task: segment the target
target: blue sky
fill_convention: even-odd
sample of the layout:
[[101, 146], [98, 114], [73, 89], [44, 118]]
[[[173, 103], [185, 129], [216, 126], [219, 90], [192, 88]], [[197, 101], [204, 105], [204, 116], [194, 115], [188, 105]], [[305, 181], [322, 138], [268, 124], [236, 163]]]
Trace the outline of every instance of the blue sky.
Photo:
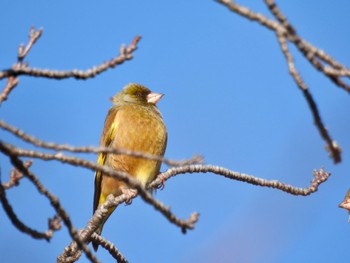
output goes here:
[[[315, 98], [324, 121], [331, 134], [343, 149], [343, 162], [335, 166], [324, 149], [324, 143], [315, 127], [305, 100], [289, 75], [286, 63], [273, 33], [257, 24], [228, 11], [225, 7], [213, 1], [86, 1], [11, 1], [5, 0], [0, 11], [0, 30], [2, 37], [0, 48], [0, 68], [7, 68], [15, 62], [19, 43], [26, 42], [30, 26], [43, 27], [45, 32], [27, 56], [30, 66], [55, 69], [87, 69], [117, 55], [121, 43], [129, 43], [137, 33], [143, 36], [133, 60], [87, 81], [67, 80], [59, 81], [21, 77], [19, 85], [1, 107], [1, 118], [31, 134], [46, 140], [75, 145], [97, 145], [107, 111], [110, 106], [109, 98], [129, 82], [143, 83], [151, 89], [167, 94], [158, 104], [168, 128], [169, 137], [166, 157], [173, 159], [182, 159], [197, 153], [204, 154], [206, 162], [260, 177], [279, 180], [305, 188], [312, 178], [312, 169], [323, 167], [333, 175], [316, 193], [308, 197], [295, 197], [280, 191], [228, 180], [213, 174], [180, 175], [168, 181], [164, 190], [156, 192], [156, 197], [172, 207], [173, 213], [186, 218], [192, 211], [198, 211], [201, 215], [195, 229], [185, 235], [151, 207], [138, 198], [130, 206], [118, 208], [106, 224], [103, 234], [116, 245], [131, 262], [243, 262], [247, 263], [284, 262], [348, 262], [348, 245], [350, 241], [350, 226], [347, 222], [347, 212], [337, 207], [349, 187], [350, 111], [348, 94], [335, 86], [317, 71], [292, 47], [297, 66]], [[316, 3], [309, 1], [278, 1], [280, 6], [302, 37], [326, 51], [346, 65], [350, 65], [348, 16], [350, 9], [349, 1], [337, 1], [337, 5], [321, 0]], [[84, 227], [92, 212], [94, 172], [54, 162], [35, 161], [32, 168], [49, 190], [59, 197], [77, 228]], [[50, 243], [35, 240], [17, 231], [0, 208], [0, 262], [54, 262], [57, 256], [71, 240], [65, 228], [55, 234]], [[25, 180], [21, 180], [21, 186], [8, 191], [8, 196], [20, 218], [29, 225], [41, 230], [46, 229], [47, 219], [55, 213], [47, 201]], [[240, 1], [256, 11], [269, 15], [262, 1]], [[0, 155], [2, 179], [6, 179], [11, 167], [4, 156]], [[28, 146], [1, 130], [1, 139], [23, 146]], [[97, 254], [102, 262], [109, 262], [111, 256], [101, 248]], [[83, 156], [95, 161], [92, 154]], [[79, 262], [88, 262], [83, 255]]]

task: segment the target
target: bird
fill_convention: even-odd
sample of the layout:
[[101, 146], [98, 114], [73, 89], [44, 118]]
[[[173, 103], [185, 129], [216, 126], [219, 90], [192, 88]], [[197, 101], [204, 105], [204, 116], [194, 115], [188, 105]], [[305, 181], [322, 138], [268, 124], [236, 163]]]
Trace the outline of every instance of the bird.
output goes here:
[[[165, 94], [153, 92], [144, 85], [136, 83], [129, 83], [119, 92], [111, 98], [113, 105], [109, 110], [105, 120], [99, 146], [121, 148], [160, 156], [164, 156], [167, 143], [167, 130], [160, 112], [156, 104]], [[155, 178], [160, 171], [161, 161], [151, 159], [136, 157], [124, 154], [103, 153], [99, 153], [97, 159], [97, 163], [101, 165], [106, 165], [113, 169], [125, 172], [135, 178], [144, 186]], [[108, 195], [112, 194], [116, 197], [131, 189], [123, 182], [104, 174], [100, 171], [95, 171], [93, 211], [94, 213], [99, 205], [105, 202]], [[116, 207], [109, 209], [107, 218], [96, 231], [100, 235], [104, 224]], [[98, 243], [93, 243], [94, 250], [97, 251], [98, 247]]]

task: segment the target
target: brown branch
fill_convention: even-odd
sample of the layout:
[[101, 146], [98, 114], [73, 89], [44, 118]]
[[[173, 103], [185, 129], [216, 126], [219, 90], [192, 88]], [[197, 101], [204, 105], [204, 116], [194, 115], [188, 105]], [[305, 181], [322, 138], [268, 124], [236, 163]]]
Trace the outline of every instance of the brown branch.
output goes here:
[[[350, 92], [350, 86], [343, 81], [342, 81], [340, 77], [349, 77], [349, 69], [345, 68], [345, 67], [338, 69], [334, 69], [334, 71], [330, 71], [330, 67], [326, 67], [320, 60], [324, 60], [323, 58], [319, 56], [315, 49], [314, 50], [312, 46], [307, 46], [306, 41], [302, 40], [295, 43], [298, 48], [302, 53], [316, 69], [323, 73], [337, 86], [342, 88], [348, 92]], [[337, 74], [331, 74], [335, 72], [337, 72]], [[342, 75], [341, 73], [346, 73]], [[320, 53], [323, 54], [325, 53]]]
[[[149, 187], [156, 187], [166, 179], [177, 174], [188, 173], [210, 172], [222, 175], [228, 178], [247, 182], [253, 184], [268, 187], [272, 187], [296, 195], [308, 195], [316, 191], [317, 191], [318, 186], [328, 178], [330, 174], [325, 172], [323, 169], [314, 172], [315, 177], [311, 184], [308, 188], [302, 188], [294, 187], [288, 184], [283, 183], [276, 180], [268, 180], [232, 171], [221, 167], [210, 165], [190, 165], [182, 167], [175, 167], [171, 168], [151, 183]], [[127, 174], [116, 171], [108, 167], [101, 166], [91, 162], [82, 159], [69, 157], [61, 154], [59, 154], [58, 159], [65, 162], [86, 167], [95, 170], [100, 170], [104, 173], [124, 181], [134, 188], [145, 190], [137, 187], [138, 182], [132, 182], [133, 178], [129, 178]], [[174, 220], [169, 209], [159, 202], [155, 204], [148, 198], [153, 198], [146, 190], [144, 195], [140, 190], [139, 192], [145, 201], [152, 203], [156, 209], [160, 209], [165, 216], [172, 222], [178, 225], [182, 225], [182, 229], [192, 229], [194, 224], [198, 219], [198, 214], [194, 213], [186, 220]], [[91, 235], [103, 221], [103, 217], [107, 215], [108, 207], [114, 206], [126, 200], [128, 196], [122, 195], [116, 198], [109, 197], [107, 202], [100, 206], [91, 220], [92, 223], [88, 223], [94, 227], [86, 229]], [[0, 149], [2, 152], [4, 146], [11, 151], [12, 154], [20, 156], [22, 155], [34, 157], [53, 158], [58, 156], [54, 154], [39, 153], [35, 151], [30, 151], [16, 148], [0, 142]], [[67, 255], [73, 253], [71, 257], [68, 261], [75, 259], [75, 260], [80, 256], [76, 256], [76, 249], [72, 249], [69, 245], [60, 257], [62, 262], [66, 262]], [[89, 240], [89, 235], [85, 233], [85, 238], [81, 237], [81, 241], [85, 242]]]
[[33, 26], [30, 28], [29, 37], [29, 41], [27, 45], [25, 47], [23, 43], [19, 46], [18, 55], [18, 64], [22, 64], [25, 57], [28, 53], [37, 40], [39, 39], [42, 34], [43, 30], [42, 28], [39, 28], [36, 32], [35, 29]]
[[[13, 65], [13, 68], [27, 67], [27, 64], [22, 62], [28, 53], [33, 45], [40, 37], [42, 33], [42, 28], [38, 29], [40, 30], [35, 31], [34, 27], [31, 27], [29, 35], [29, 41], [27, 45], [22, 44], [19, 46], [17, 58], [17, 63]], [[16, 75], [9, 75], [5, 86], [0, 95], [0, 106], [4, 100], [5, 101], [10, 93], [17, 85], [19, 81], [19, 80]], [[0, 76], [2, 73], [2, 71], [0, 71]]]
[[44, 239], [48, 241], [49, 241], [51, 237], [52, 236], [47, 233], [49, 232], [40, 232], [25, 225], [17, 216], [9, 202], [6, 196], [5, 188], [1, 182], [1, 178], [0, 181], [0, 200], [3, 207], [7, 215], [14, 226], [20, 231], [27, 234], [36, 239]]
[[14, 88], [18, 85], [19, 81], [19, 79], [17, 77], [11, 76], [9, 78], [8, 76], [7, 82], [4, 88], [0, 94], [0, 107], [2, 103], [2, 102], [6, 100], [7, 100], [8, 96]]
[[[130, 200], [130, 196], [123, 194], [117, 197], [113, 197], [113, 195], [109, 195], [104, 203], [98, 207], [93, 216], [89, 221], [85, 228], [80, 232], [80, 237], [83, 242], [87, 242], [91, 240], [91, 237], [98, 227], [104, 222], [110, 208], [115, 207], [124, 202]], [[58, 262], [74, 262], [80, 257], [81, 253], [78, 249], [77, 244], [73, 242], [67, 246], [58, 258]], [[178, 223], [182, 224], [182, 230], [190, 228], [188, 227], [185, 228], [185, 225], [194, 225], [198, 220], [198, 213], [194, 213], [186, 220], [182, 220]], [[133, 198], [137, 196], [136, 192], [131, 198]], [[170, 214], [170, 211], [167, 207], [167, 209]]]
[[44, 187], [35, 175], [30, 172], [26, 176], [36, 185], [38, 190], [43, 194], [50, 200], [51, 204], [62, 218], [64, 222], [68, 229], [72, 239], [76, 241], [80, 249], [83, 250], [91, 262], [97, 263], [99, 262], [96, 257], [91, 251], [88, 246], [81, 241], [76, 229], [72, 223], [68, 214], [61, 205], [57, 197], [52, 194], [47, 190]]
[[324, 74], [334, 83], [338, 86], [343, 88], [350, 93], [350, 86], [345, 83], [340, 77], [350, 77], [350, 69], [346, 67], [322, 50], [301, 38], [281, 10], [279, 9], [274, 0], [264, 0], [268, 8], [277, 20], [277, 21], [268, 18], [262, 14], [257, 12], [254, 12], [248, 8], [230, 0], [218, 0], [216, 1], [224, 5], [232, 11], [246, 18], [259, 23], [269, 29], [275, 32], [285, 57], [287, 61], [290, 73], [298, 86], [302, 91], [311, 111], [317, 128], [321, 136], [326, 142], [326, 148], [334, 162], [337, 163], [341, 161], [341, 148], [330, 136], [322, 121], [315, 102], [305, 83], [296, 69], [294, 63], [293, 58], [287, 46], [287, 41], [293, 43], [310, 63], [318, 70]]
[[267, 6], [271, 12], [280, 23], [290, 34], [295, 35], [296, 33], [296, 31], [292, 25], [291, 25], [286, 17], [280, 10], [273, 0], [265, 0], [265, 2]]
[[268, 18], [262, 14], [257, 12], [254, 12], [248, 8], [233, 1], [229, 0], [216, 0], [217, 2], [222, 4], [226, 6], [229, 10], [238, 14], [250, 20], [258, 22], [269, 29], [276, 31], [277, 29], [282, 31], [282, 30], [286, 31], [286, 29], [277, 22], [273, 20]]
[[315, 124], [317, 127], [322, 137], [327, 143], [326, 147], [335, 163], [341, 162], [341, 148], [330, 136], [328, 131], [322, 121], [316, 103], [313, 98], [306, 84], [299, 73], [296, 69], [294, 63], [293, 57], [291, 53], [288, 48], [287, 42], [283, 34], [278, 34], [277, 38], [278, 38], [282, 51], [285, 56], [288, 65], [289, 71], [297, 85], [303, 93], [304, 96], [308, 104], [313, 116]]
[[[79, 233], [81, 240], [86, 243], [90, 241], [93, 234], [97, 229], [105, 220], [108, 215], [109, 208], [115, 207], [131, 198], [123, 194], [115, 197], [112, 195], [108, 195], [106, 201], [98, 207], [94, 214], [89, 220], [87, 224]], [[81, 251], [79, 250], [77, 245], [75, 241], [72, 241], [68, 246], [64, 248], [63, 252], [58, 256], [57, 260], [59, 263], [68, 262], [74, 262], [78, 260], [81, 255]], [[133, 199], [136, 195], [136, 192], [132, 197]]]
[[46, 142], [26, 133], [23, 131], [1, 120], [0, 121], [0, 128], [10, 132], [17, 137], [34, 145], [37, 146], [58, 151], [67, 151], [81, 153], [99, 153], [101, 152], [117, 154], [123, 154], [155, 160], [158, 160], [171, 166], [179, 166], [197, 163], [201, 163], [203, 161], [203, 157], [200, 155], [194, 155], [192, 158], [183, 160], [173, 160], [167, 159], [162, 156], [159, 156], [143, 152], [129, 150], [129, 149], [118, 148], [108, 147], [102, 147], [86, 146], [76, 147], [65, 144], [59, 144], [51, 142]]
[[[178, 174], [193, 173], [205, 173], [209, 172], [220, 175], [230, 179], [246, 182], [255, 185], [274, 188], [295, 195], [300, 195], [307, 196], [317, 191], [319, 186], [328, 179], [331, 174], [323, 169], [315, 170], [313, 172], [314, 177], [308, 187], [304, 188], [297, 187], [275, 180], [268, 180], [246, 174], [233, 171], [219, 166], [209, 165], [201, 165], [191, 165], [179, 167], [174, 167], [170, 168], [165, 172], [159, 175], [147, 188], [156, 188], [166, 180]], [[107, 213], [109, 208], [117, 205], [127, 200], [128, 196], [121, 195], [114, 199], [111, 194], [105, 203], [100, 206], [96, 211], [94, 215], [90, 220], [88, 224], [81, 233], [81, 240], [88, 241], [90, 237], [98, 227]], [[72, 243], [66, 247], [64, 251], [59, 258], [63, 259], [66, 258], [70, 255], [71, 259], [77, 260], [81, 254], [77, 252], [76, 244]], [[198, 214], [194, 213], [190, 217], [188, 221], [196, 222], [198, 219]], [[67, 262], [63, 260], [62, 262]]]
[[[106, 201], [98, 207], [94, 214], [89, 220], [87, 224], [84, 228], [79, 231], [79, 234], [82, 241], [86, 243], [90, 241], [91, 236], [104, 221], [108, 214], [108, 210], [113, 207], [115, 207], [124, 202], [129, 198], [124, 194], [114, 198], [112, 195], [107, 196]], [[81, 252], [78, 247], [76, 242], [72, 241], [69, 245], [65, 247], [63, 251], [57, 258], [57, 262], [61, 263], [66, 262], [75, 262], [81, 256]]]
[[94, 232], [91, 236], [91, 241], [97, 243], [107, 250], [112, 256], [112, 257], [116, 259], [118, 263], [128, 263], [128, 262], [121, 252], [119, 251], [115, 245], [111, 242], [107, 240], [101, 236], [95, 233]]
[[[320, 59], [335, 69], [340, 71], [337, 75], [348, 76], [350, 69], [349, 69], [325, 52], [317, 47], [296, 35], [296, 31], [292, 25], [288, 22], [285, 15], [278, 8], [274, 1], [269, 0], [265, 0], [269, 9], [271, 10], [272, 14], [274, 14], [278, 21], [272, 20], [260, 13], [252, 11], [248, 8], [233, 1], [229, 0], [215, 0], [219, 3], [227, 7], [230, 11], [234, 12], [241, 16], [253, 21], [257, 22], [269, 29], [274, 31], [283, 33], [288, 40], [299, 45], [297, 45], [299, 49], [307, 49], [312, 53], [316, 55]], [[348, 72], [344, 75], [340, 73], [340, 72]], [[292, 28], [294, 30], [289, 30]], [[309, 60], [307, 56], [305, 57]]]
[[[56, 216], [51, 219], [49, 217], [49, 226], [48, 230], [44, 232], [40, 232], [29, 227], [19, 220], [6, 197], [5, 189], [10, 188], [14, 186], [19, 184], [19, 180], [25, 176], [22, 172], [17, 169], [19, 168], [14, 167], [11, 172], [9, 181], [5, 183], [1, 183], [1, 176], [0, 179], [0, 199], [4, 209], [14, 226], [21, 231], [28, 234], [34, 238], [39, 239], [46, 239], [48, 242], [52, 236], [54, 231], [60, 230], [60, 218]], [[31, 160], [28, 160], [22, 164], [27, 170], [31, 166], [32, 162]]]
[[[87, 245], [81, 241], [76, 229], [73, 225], [68, 214], [60, 203], [57, 197], [51, 193], [44, 187], [40, 181], [24, 164], [18, 157], [18, 155], [11, 148], [4, 144], [0, 142], [0, 151], [9, 157], [11, 162], [14, 166], [17, 169], [34, 184], [39, 192], [49, 199], [51, 204], [62, 219], [65, 224], [66, 225], [73, 240], [77, 242], [79, 248], [83, 250], [88, 258], [89, 258], [91, 262], [97, 263], [98, 261], [94, 254], [91, 251]], [[3, 188], [1, 183], [1, 190]]]
[[208, 172], [223, 176], [230, 179], [241, 181], [251, 184], [265, 187], [269, 187], [277, 189], [293, 195], [301, 195], [306, 196], [311, 194], [317, 191], [319, 185], [320, 185], [328, 179], [331, 173], [327, 172], [322, 168], [318, 170], [314, 170], [313, 173], [314, 177], [311, 182], [309, 186], [305, 188], [295, 187], [289, 184], [284, 183], [277, 180], [269, 180], [238, 172], [233, 171], [222, 167], [208, 164], [206, 165], [191, 165], [179, 167], [173, 167], [162, 173], [148, 186], [152, 188], [155, 188], [161, 184], [163, 180], [166, 180], [174, 176], [179, 174], [192, 173], [208, 173]]
[[[294, 43], [304, 56], [316, 69], [323, 73], [333, 82], [338, 86], [343, 88], [350, 93], [350, 87], [338, 77], [343, 76], [350, 77], [350, 69], [349, 69], [342, 65], [329, 55], [325, 56], [326, 52], [320, 52], [312, 45], [303, 40], [296, 32], [289, 22], [286, 17], [276, 4], [274, 0], [265, 0], [266, 5], [274, 16], [289, 33], [289, 39]], [[326, 68], [320, 60], [332, 66]], [[337, 74], [331, 74], [335, 72]]]
[[0, 80], [7, 77], [14, 76], [26, 75], [36, 77], [42, 77], [54, 79], [63, 79], [68, 78], [85, 79], [94, 77], [110, 68], [114, 68], [118, 65], [123, 64], [124, 62], [133, 58], [133, 52], [137, 49], [137, 45], [141, 38], [138, 34], [127, 47], [124, 43], [120, 48], [119, 55], [111, 59], [106, 61], [99, 65], [86, 70], [80, 70], [76, 69], [70, 70], [53, 70], [29, 67], [25, 65], [20, 65], [0, 72]]
[[[24, 174], [20, 172], [17, 168], [16, 168], [15, 167], [11, 170], [10, 177], [9, 181], [2, 183], [2, 186], [6, 189], [11, 188], [11, 187], [19, 185], [19, 181], [24, 177]], [[23, 163], [23, 165], [27, 168], [28, 168], [32, 165], [32, 161], [30, 160], [28, 160]]]
[[337, 76], [342, 77], [340, 76], [345, 76], [350, 77], [350, 70], [346, 69], [335, 69], [331, 67], [327, 66], [324, 66], [323, 71], [328, 75]]
[[67, 156], [60, 152], [55, 154], [39, 152], [38, 151], [22, 149], [0, 141], [0, 151], [4, 152], [6, 155], [21, 156], [36, 158], [44, 160], [58, 160], [64, 163], [70, 163], [68, 164], [84, 167], [94, 171], [100, 171], [107, 175], [115, 178], [124, 182], [132, 188], [136, 189], [143, 200], [150, 204], [157, 210], [163, 214], [169, 221], [181, 228], [183, 232], [189, 229], [193, 229], [195, 224], [191, 220], [181, 219], [176, 217], [176, 215], [171, 212], [170, 209], [157, 199], [153, 198], [151, 194], [143, 187], [139, 181], [127, 173], [122, 171], [118, 171], [111, 168], [107, 166], [97, 164], [97, 163], [80, 158], [71, 156]]
[[55, 215], [51, 218], [48, 219], [48, 222], [49, 230], [48, 230], [52, 237], [54, 231], [60, 230], [62, 226], [61, 224], [62, 220], [61, 216], [60, 216], [57, 214]]

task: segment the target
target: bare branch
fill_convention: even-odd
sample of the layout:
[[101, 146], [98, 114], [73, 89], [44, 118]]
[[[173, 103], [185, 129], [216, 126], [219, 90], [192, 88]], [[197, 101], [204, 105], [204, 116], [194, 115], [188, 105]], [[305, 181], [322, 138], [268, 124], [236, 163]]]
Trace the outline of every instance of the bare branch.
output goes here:
[[262, 14], [257, 12], [254, 12], [248, 8], [233, 1], [229, 0], [216, 0], [217, 2], [222, 4], [224, 5], [232, 11], [250, 20], [258, 22], [264, 26], [272, 30], [276, 31], [277, 29], [281, 31], [286, 31], [284, 27], [282, 26], [277, 22], [273, 20], [268, 18]]
[[30, 30], [29, 37], [29, 41], [25, 48], [23, 43], [19, 46], [18, 55], [18, 64], [22, 64], [25, 57], [28, 53], [37, 40], [39, 39], [42, 34], [43, 30], [42, 28], [39, 28], [36, 32], [34, 27], [31, 27]]
[[[134, 188], [138, 190], [142, 189], [145, 193], [139, 192], [145, 201], [152, 203], [156, 209], [160, 210], [169, 220], [177, 225], [181, 226], [183, 230], [192, 229], [194, 224], [198, 219], [198, 214], [196, 213], [192, 214], [189, 219], [186, 220], [178, 219], [170, 213], [170, 210], [165, 206], [159, 202], [154, 202], [151, 195], [139, 186], [137, 187], [138, 182], [132, 182], [133, 178], [128, 177], [128, 175], [112, 169], [108, 167], [101, 166], [83, 159], [66, 156], [62, 154], [51, 154], [41, 153], [34, 151], [20, 149], [6, 144], [0, 143], [0, 150], [4, 151], [3, 147], [5, 147], [14, 155], [22, 156], [20, 155], [42, 158], [56, 158], [65, 162], [83, 166], [95, 170], [100, 170], [104, 173], [124, 181]], [[330, 175], [322, 170], [315, 172], [315, 178], [312, 182], [311, 186], [307, 188], [299, 188], [273, 180], [268, 180], [228, 170], [221, 167], [210, 165], [189, 165], [182, 167], [173, 167], [161, 175], [165, 178], [169, 178], [174, 175], [183, 173], [206, 172], [212, 172], [233, 179], [247, 182], [252, 184], [276, 188], [291, 194], [300, 195], [308, 195], [317, 190], [318, 185], [325, 181]], [[104, 217], [102, 217], [107, 215], [108, 207], [114, 206], [124, 201], [129, 197], [122, 195], [111, 199], [110, 203], [106, 202], [98, 209], [92, 219], [97, 221], [92, 229], [89, 231], [91, 235], [103, 221]], [[149, 187], [156, 187], [164, 181], [158, 177]], [[67, 247], [64, 252], [63, 258], [66, 258], [67, 251], [71, 253], [76, 250]], [[83, 239], [80, 241], [85, 242], [90, 238], [86, 236], [87, 240]], [[105, 209], [104, 212], [100, 212], [100, 209]]]
[[62, 226], [61, 224], [62, 218], [57, 214], [55, 215], [51, 218], [48, 219], [48, 222], [49, 230], [48, 230], [50, 235], [52, 236], [54, 231], [60, 230]]
[[[309, 51], [309, 55], [313, 53], [315, 56], [339, 71], [348, 72], [345, 74], [338, 74], [344, 76], [349, 75], [349, 69], [328, 54], [324, 51], [316, 47], [312, 44], [302, 39], [296, 35], [296, 31], [292, 25], [288, 21], [286, 17], [277, 6], [274, 1], [269, 0], [265, 0], [269, 9], [279, 22], [272, 20], [260, 13], [252, 11], [248, 8], [233, 1], [229, 0], [215, 0], [219, 3], [223, 4], [230, 10], [250, 20], [255, 21], [259, 23], [269, 29], [284, 34], [287, 39], [292, 42], [296, 44], [299, 49]], [[308, 56], [305, 57], [310, 60]]]
[[[348, 85], [339, 78], [341, 76], [350, 76], [350, 69], [349, 69], [342, 65], [333, 58], [325, 53], [326, 52], [321, 52], [312, 45], [303, 40], [298, 34], [297, 36], [296, 30], [291, 25], [285, 16], [275, 3], [275, 0], [264, 0], [267, 6], [271, 12], [282, 25], [288, 31], [290, 35], [289, 39], [295, 44], [305, 57], [307, 59], [312, 63], [314, 67], [326, 75], [333, 82], [338, 86], [343, 88], [350, 93], [350, 86]], [[332, 66], [326, 68], [321, 61], [322, 61]]]
[[94, 232], [91, 236], [91, 241], [97, 243], [107, 250], [117, 261], [119, 263], [128, 263], [128, 262], [121, 252], [119, 251], [115, 245], [111, 242], [107, 240], [101, 236], [95, 233]]
[[141, 38], [141, 36], [136, 36], [128, 46], [123, 44], [120, 48], [119, 55], [111, 59], [106, 61], [99, 65], [86, 70], [80, 70], [76, 69], [70, 70], [55, 70], [36, 68], [29, 67], [21, 64], [17, 66], [10, 69], [4, 70], [0, 72], [0, 80], [7, 77], [14, 76], [26, 75], [36, 77], [43, 77], [53, 79], [63, 79], [68, 78], [85, 79], [94, 77], [110, 68], [114, 68], [118, 65], [123, 64], [124, 62], [133, 58], [133, 52], [137, 49], [137, 45]]
[[[35, 42], [38, 40], [42, 33], [42, 28], [41, 28], [37, 31], [35, 31], [34, 27], [31, 27], [29, 37], [29, 41], [25, 48], [23, 43], [20, 45], [18, 51], [17, 63], [15, 64], [14, 64], [13, 68], [27, 67], [27, 64], [22, 62]], [[7, 81], [7, 82], [3, 90], [0, 95], [0, 106], [4, 100], [5, 101], [10, 93], [17, 85], [19, 81], [19, 80], [16, 75], [9, 75]], [[0, 76], [2, 73], [2, 71], [0, 71]]]
[[265, 0], [265, 2], [267, 6], [271, 12], [284, 28], [287, 29], [288, 32], [292, 34], [296, 34], [296, 30], [294, 28], [289, 22], [284, 14], [283, 14], [275, 3], [274, 0]]
[[233, 171], [222, 167], [208, 164], [206, 165], [201, 165], [191, 165], [179, 167], [174, 167], [170, 168], [166, 171], [159, 175], [148, 187], [154, 188], [161, 184], [164, 179], [166, 180], [174, 176], [179, 174], [192, 173], [206, 173], [210, 172], [216, 174], [221, 175], [227, 178], [239, 181], [242, 181], [250, 184], [278, 189], [287, 193], [295, 195], [301, 195], [306, 196], [311, 194], [317, 191], [319, 185], [326, 181], [332, 173], [327, 172], [322, 168], [318, 170], [313, 171], [314, 178], [312, 180], [310, 185], [306, 188], [295, 187], [289, 184], [284, 183], [277, 180], [269, 180], [238, 172]]
[[47, 232], [40, 232], [27, 226], [21, 221], [18, 218], [8, 200], [6, 196], [5, 188], [4, 187], [0, 179], [0, 200], [5, 211], [12, 223], [16, 228], [22, 232], [27, 234], [36, 239], [45, 239], [49, 241], [51, 237]]
[[[79, 231], [79, 235], [82, 241], [86, 243], [90, 241], [91, 236], [104, 221], [108, 214], [108, 210], [113, 207], [115, 207], [122, 203], [126, 201], [128, 197], [124, 194], [114, 198], [112, 195], [109, 195], [104, 203], [100, 205], [88, 222], [84, 229]], [[57, 258], [57, 262], [61, 263], [68, 262], [73, 262], [79, 259], [81, 252], [78, 247], [76, 242], [72, 241]]]
[[[91, 262], [97, 263], [98, 261], [94, 254], [92, 253], [87, 245], [81, 241], [79, 236], [69, 217], [68, 213], [65, 210], [60, 203], [57, 197], [51, 193], [44, 187], [40, 181], [24, 164], [12, 150], [11, 148], [0, 142], [0, 151], [2, 152], [10, 158], [12, 164], [26, 177], [35, 185], [39, 192], [45, 196], [49, 199], [51, 204], [63, 220], [68, 229], [71, 236], [73, 240], [77, 242], [79, 248], [83, 250], [88, 258], [89, 258]], [[1, 190], [0, 188], [2, 198], [3, 199], [4, 194], [3, 188], [1, 183]], [[4, 201], [2, 200], [3, 205]]]
[[277, 37], [288, 64], [290, 73], [298, 86], [302, 91], [306, 99], [311, 111], [317, 128], [322, 137], [327, 143], [326, 147], [335, 164], [341, 162], [341, 148], [330, 136], [324, 124], [323, 123], [315, 102], [305, 83], [296, 69], [294, 63], [292, 55], [287, 46], [287, 41], [293, 43], [310, 63], [318, 70], [325, 74], [330, 80], [338, 86], [343, 88], [350, 93], [350, 86], [345, 83], [340, 77], [348, 77], [350, 80], [350, 69], [346, 67], [322, 50], [319, 49], [299, 36], [296, 30], [291, 24], [281, 10], [279, 9], [274, 0], [264, 0], [268, 8], [277, 20], [277, 21], [268, 18], [260, 13], [254, 12], [248, 8], [230, 0], [218, 0], [216, 1], [224, 5], [234, 12], [244, 17], [257, 22], [269, 29], [275, 31]]
[[322, 62], [326, 62], [332, 65], [338, 65], [336, 61], [328, 60], [332, 57], [328, 56], [320, 56], [326, 54], [326, 53], [313, 47], [310, 43], [308, 43], [304, 40], [300, 40], [302, 41], [295, 42], [296, 45], [302, 53], [311, 63], [316, 69], [323, 73], [337, 86], [342, 88], [348, 92], [350, 92], [350, 85], [346, 84], [340, 77], [349, 77], [349, 69], [344, 66], [340, 68], [335, 68], [331, 71], [331, 67], [326, 67]]
[[[7, 183], [1, 183], [1, 176], [0, 179], [0, 199], [4, 209], [6, 213], [10, 219], [13, 224], [21, 231], [28, 234], [34, 238], [39, 239], [46, 239], [48, 242], [52, 236], [54, 231], [60, 230], [60, 219], [56, 215], [53, 219], [49, 219], [49, 229], [44, 232], [40, 232], [29, 227], [19, 220], [6, 197], [5, 189], [10, 188], [14, 186], [19, 184], [19, 180], [25, 176], [24, 174], [15, 167], [11, 170], [10, 179]], [[31, 166], [32, 162], [31, 160], [28, 160], [22, 164], [27, 170]]]
[[332, 75], [336, 77], [338, 77], [339, 75], [339, 77], [343, 76], [350, 77], [350, 70], [346, 69], [335, 69], [331, 67], [327, 66], [325, 66], [324, 65], [323, 70], [327, 75]]
[[[124, 194], [123, 194], [116, 197], [109, 195], [104, 203], [100, 205], [88, 222], [86, 226], [81, 230], [79, 232], [80, 237], [83, 242], [89, 242], [93, 234], [97, 229], [105, 220], [108, 215], [108, 212], [110, 208], [116, 207], [130, 198]], [[58, 256], [57, 260], [59, 263], [68, 262], [73, 262], [79, 259], [81, 252], [78, 247], [76, 242], [74, 240], [66, 247], [62, 253]], [[136, 192], [135, 194], [133, 197], [136, 197]]]
[[[124, 194], [122, 194], [114, 198], [112, 194], [108, 196], [106, 201], [98, 207], [93, 216], [89, 221], [87, 225], [80, 233], [81, 240], [84, 242], [87, 242], [91, 240], [91, 236], [101, 224], [105, 219], [108, 215], [109, 208], [115, 207], [131, 198]], [[58, 262], [71, 262], [75, 261], [80, 257], [81, 253], [78, 249], [77, 244], [73, 242], [66, 247], [62, 253], [58, 258]], [[194, 213], [186, 220], [173, 218], [182, 228], [183, 232], [187, 229], [192, 229], [194, 225], [198, 220], [199, 213]], [[169, 208], [165, 208], [169, 214], [171, 218], [173, 217], [170, 212]], [[136, 193], [132, 197], [132, 198], [136, 197]]]
[[163, 214], [169, 221], [180, 227], [181, 227], [182, 231], [186, 231], [186, 229], [194, 229], [193, 221], [182, 219], [177, 218], [174, 214], [170, 212], [170, 209], [158, 200], [152, 197], [152, 195], [143, 187], [139, 181], [127, 173], [122, 171], [118, 171], [107, 166], [97, 164], [97, 163], [80, 158], [71, 156], [68, 156], [61, 153], [52, 154], [50, 153], [44, 153], [32, 150], [28, 150], [15, 147], [9, 144], [0, 141], [0, 151], [4, 152], [6, 155], [17, 156], [23, 156], [42, 159], [43, 160], [58, 160], [62, 162], [87, 168], [94, 171], [101, 171], [105, 174], [109, 176], [113, 177], [124, 182], [132, 188], [136, 189], [143, 200], [150, 204], [157, 210]]
[[291, 74], [297, 85], [303, 93], [306, 100], [313, 115], [314, 121], [322, 137], [327, 143], [326, 149], [329, 151], [330, 155], [334, 161], [335, 164], [341, 161], [341, 147], [332, 139], [327, 130], [321, 119], [316, 103], [313, 98], [306, 84], [297, 70], [296, 70], [291, 52], [289, 51], [287, 43], [285, 37], [281, 34], [278, 33], [278, 38], [282, 51], [286, 58], [290, 74]]
[[[17, 168], [14, 167], [11, 171], [10, 176], [10, 178], [8, 182], [2, 184], [5, 189], [11, 188], [11, 187], [19, 185], [19, 182], [22, 177], [23, 179], [24, 174], [20, 172]], [[32, 165], [32, 161], [30, 160], [28, 160], [23, 163], [23, 165], [27, 168], [28, 168]]]
[[14, 88], [18, 85], [19, 81], [20, 80], [16, 77], [12, 76], [9, 76], [6, 84], [4, 88], [0, 94], [0, 107], [2, 103], [2, 102], [6, 100], [8, 96]]

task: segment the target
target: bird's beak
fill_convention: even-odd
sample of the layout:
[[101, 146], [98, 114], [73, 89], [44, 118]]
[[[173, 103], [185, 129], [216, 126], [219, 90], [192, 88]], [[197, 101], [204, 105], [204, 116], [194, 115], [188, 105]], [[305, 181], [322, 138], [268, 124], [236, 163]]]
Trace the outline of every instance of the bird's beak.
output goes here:
[[151, 93], [147, 95], [147, 102], [152, 104], [155, 105], [164, 95], [165, 94], [152, 92]]
[[343, 208], [349, 211], [350, 211], [350, 204], [348, 200], [345, 200], [343, 201], [339, 204], [340, 209], [341, 208]]

